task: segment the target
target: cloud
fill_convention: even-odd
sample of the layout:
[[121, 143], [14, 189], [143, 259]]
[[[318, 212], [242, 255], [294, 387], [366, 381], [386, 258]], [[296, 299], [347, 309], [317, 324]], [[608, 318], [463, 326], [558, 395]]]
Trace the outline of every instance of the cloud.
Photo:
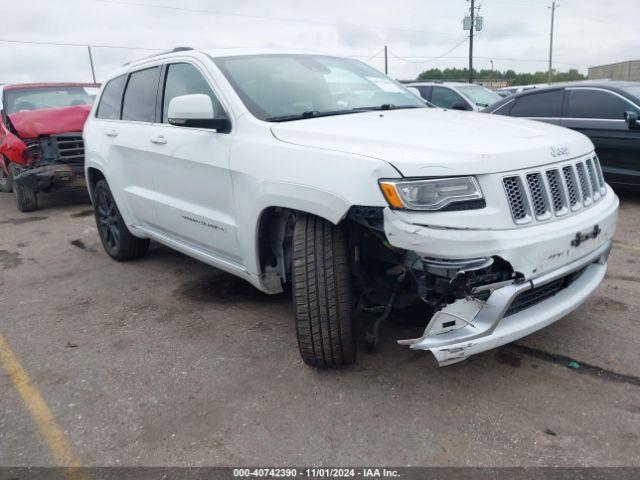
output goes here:
[[[390, 51], [408, 60], [389, 58], [390, 75], [400, 78], [413, 78], [425, 68], [463, 66], [467, 64], [466, 47], [461, 46], [445, 58], [430, 60], [423, 57], [436, 57], [449, 50], [465, 36], [460, 23], [469, 5], [464, 0], [397, 0], [391, 4], [381, 0], [325, 0], [316, 3], [309, 0], [237, 0], [233, 2], [189, 0], [177, 3], [166, 0], [128, 0], [157, 6], [126, 5], [90, 0], [65, 0], [64, 4], [47, 0], [30, 0], [26, 2], [4, 2], [2, 39], [155, 48], [167, 48], [177, 45], [200, 47], [258, 47], [275, 46], [366, 58], [388, 45]], [[556, 19], [556, 37], [554, 55], [559, 69], [575, 66], [586, 72], [586, 67], [637, 57], [637, 40], [633, 34], [623, 35], [619, 32], [635, 32], [637, 0], [618, 0], [614, 3], [597, 0], [563, 0]], [[544, 0], [484, 0], [481, 12], [485, 20], [485, 29], [477, 36], [475, 65], [479, 68], [490, 68], [492, 58], [496, 68], [523, 71], [545, 70], [548, 51], [549, 11]], [[84, 81], [91, 78], [86, 48], [67, 46], [24, 45], [0, 42], [0, 82], [76, 80]], [[126, 61], [150, 54], [145, 50], [97, 48], [93, 52], [99, 81]], [[198, 12], [159, 8], [164, 5], [219, 12]], [[382, 69], [382, 59], [374, 58], [369, 63]], [[221, 11], [240, 15], [222, 15]]]

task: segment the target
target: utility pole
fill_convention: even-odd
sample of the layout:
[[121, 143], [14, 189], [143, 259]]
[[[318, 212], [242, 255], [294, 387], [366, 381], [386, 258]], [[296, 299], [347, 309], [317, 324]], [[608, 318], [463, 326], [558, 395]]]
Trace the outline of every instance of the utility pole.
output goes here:
[[97, 83], [95, 73], [93, 60], [92, 56], [91, 47], [89, 46], [87, 46], [90, 64], [93, 81], [93, 83]]
[[470, 13], [470, 31], [469, 54], [469, 83], [473, 83], [473, 47], [474, 35], [475, 13], [475, 0], [470, 0], [471, 4]]
[[384, 47], [384, 70], [386, 76], [388, 73], [388, 52], [386, 44]]
[[552, 82], [552, 68], [553, 48], [554, 24], [555, 10], [560, 6], [557, 5], [555, 0], [553, 0], [550, 8], [551, 10], [551, 21], [550, 36], [549, 59], [548, 82], [550, 85]]
[[470, 2], [470, 14], [463, 19], [463, 30], [469, 30], [469, 83], [473, 82], [474, 73], [473, 68], [473, 55], [474, 35], [474, 31], [480, 32], [482, 30], [484, 23], [484, 19], [479, 13], [481, 6], [476, 6], [475, 0], [466, 0]]

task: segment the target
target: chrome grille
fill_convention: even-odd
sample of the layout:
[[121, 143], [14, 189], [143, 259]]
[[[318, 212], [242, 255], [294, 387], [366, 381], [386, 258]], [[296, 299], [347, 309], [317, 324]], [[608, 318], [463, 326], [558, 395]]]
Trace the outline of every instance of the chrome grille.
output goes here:
[[570, 205], [572, 209], [578, 207], [579, 198], [576, 186], [575, 176], [574, 175], [572, 166], [566, 166], [562, 168], [567, 190]]
[[578, 175], [581, 196], [583, 205], [587, 206], [591, 204], [591, 192], [589, 187], [587, 181], [584, 164], [580, 162], [575, 165]]
[[508, 177], [503, 179], [503, 183], [508, 200], [510, 205], [513, 218], [516, 223], [527, 223], [531, 220], [528, 215], [528, 209], [526, 200], [523, 191], [522, 183], [519, 177]]
[[594, 158], [594, 164], [596, 171], [597, 176], [600, 184], [600, 192], [603, 196], [606, 190], [605, 186], [605, 182], [602, 170], [599, 159], [596, 155]]
[[547, 194], [544, 187], [541, 174], [539, 172], [528, 174], [526, 176], [530, 197], [532, 201], [533, 208], [536, 218], [541, 219], [547, 218], [550, 214], [547, 198]]
[[600, 188], [599, 181], [595, 172], [593, 164], [592, 159], [587, 159], [585, 163], [588, 177], [591, 187], [592, 194], [594, 202], [598, 200], [600, 196]]
[[502, 178], [503, 185], [511, 211], [513, 219], [516, 224], [525, 224], [534, 221], [544, 221], [586, 208], [600, 200], [606, 193], [606, 189], [599, 162], [596, 156], [587, 159], [556, 167], [518, 174], [512, 174]]
[[561, 215], [566, 213], [566, 197], [565, 197], [559, 170], [555, 169], [546, 171], [547, 180], [550, 190], [553, 209], [556, 215]]

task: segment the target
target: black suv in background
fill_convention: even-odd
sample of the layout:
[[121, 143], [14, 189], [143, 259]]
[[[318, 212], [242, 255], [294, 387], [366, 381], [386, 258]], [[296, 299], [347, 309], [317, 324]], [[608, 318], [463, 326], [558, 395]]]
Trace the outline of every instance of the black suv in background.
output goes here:
[[640, 189], [640, 123], [638, 119], [640, 112], [640, 83], [607, 81], [595, 83], [566, 84], [528, 91], [506, 98], [482, 110], [486, 113], [528, 118], [547, 122], [573, 129], [587, 135], [595, 145], [607, 182], [616, 186]]

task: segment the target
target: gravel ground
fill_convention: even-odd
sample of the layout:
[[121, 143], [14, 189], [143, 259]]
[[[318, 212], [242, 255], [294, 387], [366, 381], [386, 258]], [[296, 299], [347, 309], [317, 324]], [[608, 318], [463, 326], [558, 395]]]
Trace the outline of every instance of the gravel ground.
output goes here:
[[[77, 458], [85, 465], [113, 466], [220, 465], [314, 465], [569, 466], [640, 465], [640, 383], [638, 314], [640, 306], [640, 196], [623, 195], [618, 232], [606, 279], [586, 305], [565, 319], [510, 346], [482, 354], [454, 366], [437, 368], [428, 354], [396, 345], [395, 340], [420, 333], [416, 329], [391, 323], [383, 326], [384, 339], [376, 353], [362, 351], [355, 366], [340, 371], [315, 371], [302, 364], [295, 344], [289, 296], [265, 296], [243, 281], [155, 244], [148, 256], [140, 261], [118, 264], [104, 253], [96, 232], [91, 207], [84, 193], [41, 195], [41, 210], [27, 214], [17, 212], [12, 195], [0, 194], [0, 333], [21, 363], [67, 437]], [[54, 465], [54, 458], [6, 371], [0, 367], [0, 465]], [[581, 368], [567, 368], [572, 359]]]

